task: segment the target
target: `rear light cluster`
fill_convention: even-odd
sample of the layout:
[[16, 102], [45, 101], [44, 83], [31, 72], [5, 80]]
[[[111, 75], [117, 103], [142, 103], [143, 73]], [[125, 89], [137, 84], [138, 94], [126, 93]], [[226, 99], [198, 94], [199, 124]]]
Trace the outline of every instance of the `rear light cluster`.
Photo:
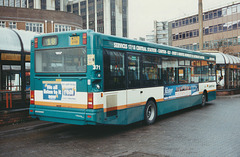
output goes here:
[[34, 38], [34, 48], [38, 48], [38, 38]]
[[30, 93], [30, 104], [34, 104], [35, 103], [34, 96], [34, 91], [31, 90]]
[[88, 101], [87, 105], [88, 109], [93, 109], [93, 93], [88, 93]]
[[82, 44], [86, 45], [87, 43], [87, 33], [83, 33], [82, 42]]

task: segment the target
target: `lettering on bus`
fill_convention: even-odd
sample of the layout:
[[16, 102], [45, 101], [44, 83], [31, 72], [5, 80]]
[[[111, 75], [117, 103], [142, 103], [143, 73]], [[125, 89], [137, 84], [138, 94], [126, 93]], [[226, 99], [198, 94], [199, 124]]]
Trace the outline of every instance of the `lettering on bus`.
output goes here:
[[[176, 56], [192, 58], [197, 59], [206, 59], [205, 56], [204, 56], [193, 54], [181, 52], [172, 51], [163, 49], [159, 49], [151, 47], [147, 47], [139, 45], [128, 44], [115, 42], [109, 42], [114, 45], [112, 46], [115, 48], [130, 50], [135, 50], [145, 52], [149, 52], [163, 54], [172, 55]], [[215, 59], [216, 58], [211, 57], [207, 60], [211, 60], [214, 61]]]

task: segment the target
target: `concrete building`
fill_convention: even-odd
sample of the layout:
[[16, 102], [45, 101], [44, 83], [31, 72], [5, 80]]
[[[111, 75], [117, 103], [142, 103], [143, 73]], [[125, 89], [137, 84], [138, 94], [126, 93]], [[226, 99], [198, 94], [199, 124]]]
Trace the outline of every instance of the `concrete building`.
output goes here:
[[154, 21], [154, 28], [152, 32], [151, 33], [151, 34], [146, 35], [146, 39], [147, 41], [156, 43], [165, 45], [169, 45], [169, 29], [168, 22], [166, 21]]
[[83, 29], [91, 29], [95, 31], [96, 32], [98, 32], [110, 35], [114, 35], [122, 37], [128, 37], [128, 0], [74, 0], [72, 1], [68, 1], [67, 7], [67, 11], [76, 14], [80, 15], [82, 18]]
[[[215, 50], [220, 51], [224, 53], [228, 53], [237, 56], [240, 51], [240, 3], [233, 4], [225, 6], [209, 10], [204, 12], [203, 19], [203, 48], [206, 50]], [[171, 31], [170, 32], [171, 45], [192, 50], [199, 50], [199, 33], [198, 14], [194, 15], [177, 19], [170, 22]]]
[[6, 28], [5, 27], [13, 29], [24, 30], [33, 32], [44, 33], [57, 32], [73, 30], [78, 29], [82, 29], [82, 18], [78, 15], [73, 14], [65, 12], [66, 8], [66, 2], [63, 0], [41, 0], [43, 1], [35, 0], [0, 0], [0, 27]]

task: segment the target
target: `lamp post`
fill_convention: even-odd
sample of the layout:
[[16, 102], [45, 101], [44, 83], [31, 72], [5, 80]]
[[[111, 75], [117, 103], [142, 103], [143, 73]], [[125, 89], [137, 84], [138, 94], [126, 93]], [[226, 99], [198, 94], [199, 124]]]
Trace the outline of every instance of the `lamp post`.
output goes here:
[[199, 14], [198, 13], [199, 25], [199, 49], [200, 51], [203, 50], [203, 11], [202, 0], [199, 0], [198, 8]]

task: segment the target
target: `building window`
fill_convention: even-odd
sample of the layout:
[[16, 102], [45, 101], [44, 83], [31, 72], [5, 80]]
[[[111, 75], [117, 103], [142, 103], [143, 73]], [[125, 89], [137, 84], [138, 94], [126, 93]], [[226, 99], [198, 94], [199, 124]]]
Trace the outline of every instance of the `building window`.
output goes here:
[[30, 0], [28, 1], [29, 5], [29, 8], [33, 8], [34, 6], [34, 0]]
[[0, 0], [0, 6], [3, 6], [3, 0]]
[[4, 21], [0, 21], [0, 27], [5, 28], [6, 26], [6, 22]]
[[60, 11], [60, 0], [55, 0], [55, 9], [56, 11]]
[[9, 0], [9, 5], [10, 7], [14, 7], [15, 5], [14, 4], [14, 0]]
[[9, 2], [9, 0], [3, 0], [4, 2], [4, 6], [8, 6]]
[[43, 33], [43, 29], [44, 31], [43, 27], [44, 28], [42, 23], [26, 23], [26, 31], [36, 32], [41, 33]]
[[232, 25], [232, 29], [234, 30], [237, 29], [237, 21], [234, 21]]
[[46, 0], [41, 0], [41, 8], [42, 10], [46, 10]]
[[220, 24], [218, 26], [218, 32], [222, 32], [223, 28], [223, 26], [224, 25]]
[[60, 32], [71, 31], [71, 26], [65, 25], [55, 24], [54, 27], [55, 28], [55, 32]]
[[214, 27], [214, 33], [218, 33], [217, 32], [218, 28], [217, 30], [218, 26], [216, 24]]
[[16, 22], [9, 22], [9, 28], [12, 29], [16, 29], [17, 27], [17, 26]]
[[21, 8], [26, 8], [27, 6], [27, 0], [21, 0]]
[[219, 9], [218, 12], [218, 17], [221, 17], [222, 15], [222, 9]]
[[204, 20], [208, 20], [208, 12], [204, 14]]
[[20, 6], [21, 0], [15, 0], [15, 7], [22, 7]]
[[237, 5], [233, 5], [232, 8], [232, 12], [233, 14], [237, 13]]
[[73, 13], [79, 15], [79, 5], [80, 4], [77, 3], [73, 4]]
[[231, 15], [232, 13], [232, 9], [233, 8], [229, 7], [227, 9], [227, 15]]
[[211, 12], [209, 12], [209, 20], [213, 19], [213, 13]]
[[67, 12], [72, 12], [71, 5], [67, 5]]

